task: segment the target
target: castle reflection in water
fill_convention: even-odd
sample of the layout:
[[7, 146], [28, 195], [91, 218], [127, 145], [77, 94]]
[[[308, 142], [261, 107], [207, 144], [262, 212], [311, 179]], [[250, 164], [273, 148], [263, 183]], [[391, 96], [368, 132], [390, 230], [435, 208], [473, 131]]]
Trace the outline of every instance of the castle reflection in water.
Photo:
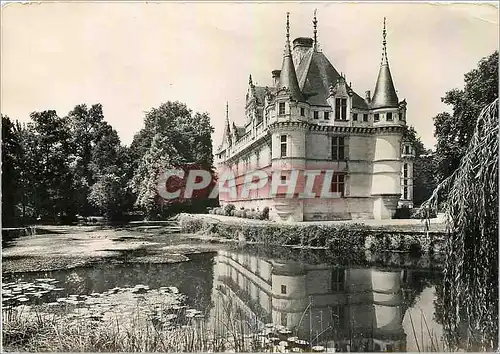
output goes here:
[[403, 326], [403, 317], [414, 297], [420, 295], [411, 287], [412, 271], [407, 269], [389, 269], [327, 264], [305, 264], [301, 262], [282, 260], [235, 251], [220, 251], [215, 258], [212, 299], [213, 305], [211, 317], [219, 319], [216, 328], [221, 331], [229, 326], [224, 321], [224, 310], [229, 302], [232, 308], [242, 314], [245, 323], [261, 328], [268, 323], [284, 326], [292, 330], [293, 334], [314, 344], [321, 345], [341, 351], [406, 351], [407, 338]]

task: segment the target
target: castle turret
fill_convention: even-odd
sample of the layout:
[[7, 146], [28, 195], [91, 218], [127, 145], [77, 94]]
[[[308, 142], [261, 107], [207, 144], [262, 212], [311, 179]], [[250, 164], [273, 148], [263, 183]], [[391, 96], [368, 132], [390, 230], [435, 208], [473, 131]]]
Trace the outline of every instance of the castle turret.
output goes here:
[[288, 90], [291, 98], [296, 101], [303, 101], [304, 98], [300, 89], [296, 74], [291, 52], [289, 34], [289, 13], [287, 13], [287, 24], [286, 41], [284, 54], [282, 66], [278, 87], [278, 91], [284, 89]]
[[371, 194], [374, 201], [373, 213], [375, 219], [387, 219], [392, 218], [397, 207], [401, 194], [401, 143], [403, 131], [403, 127], [405, 123], [400, 114], [401, 110], [400, 106], [389, 68], [387, 53], [386, 31], [385, 18], [384, 19], [382, 60], [374, 94], [370, 103], [370, 109], [373, 114], [373, 125], [376, 129], [375, 136], [375, 150], [373, 163], [372, 188]]
[[[305, 153], [307, 124], [300, 114], [299, 102], [304, 102], [304, 97], [299, 86], [291, 52], [289, 34], [289, 13], [287, 13], [286, 32], [286, 41], [282, 67], [275, 100], [275, 107], [276, 121], [269, 126], [272, 142], [272, 167], [274, 172], [272, 182], [275, 186], [274, 193], [274, 207], [271, 211], [270, 217], [275, 219], [299, 221], [303, 221], [303, 202], [289, 193], [288, 187], [293, 178], [292, 171], [297, 174], [305, 169], [306, 151]], [[298, 185], [303, 182], [299, 180]]]

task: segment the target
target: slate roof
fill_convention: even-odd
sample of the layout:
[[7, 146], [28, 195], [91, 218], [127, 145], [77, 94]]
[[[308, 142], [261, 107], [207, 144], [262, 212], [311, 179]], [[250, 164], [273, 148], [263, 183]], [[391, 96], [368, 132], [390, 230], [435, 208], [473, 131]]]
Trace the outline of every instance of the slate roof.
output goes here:
[[[311, 48], [304, 57], [299, 64], [296, 71], [300, 87], [304, 95], [307, 102], [312, 105], [328, 106], [329, 105], [326, 100], [329, 95], [329, 89], [330, 85], [334, 86], [337, 81], [340, 77], [340, 75], [322, 52], [315, 51]], [[366, 101], [354, 92], [353, 97], [353, 107], [357, 108], [368, 109], [368, 105]]]
[[381, 65], [373, 97], [370, 105], [372, 109], [383, 108], [395, 108], [399, 106], [399, 102], [392, 78], [389, 67], [387, 62]]
[[299, 85], [291, 53], [288, 45], [288, 53], [285, 53], [283, 60], [282, 67], [279, 80], [278, 89], [283, 88], [287, 88], [289, 91], [292, 98], [298, 101], [303, 101], [304, 97], [299, 86]]

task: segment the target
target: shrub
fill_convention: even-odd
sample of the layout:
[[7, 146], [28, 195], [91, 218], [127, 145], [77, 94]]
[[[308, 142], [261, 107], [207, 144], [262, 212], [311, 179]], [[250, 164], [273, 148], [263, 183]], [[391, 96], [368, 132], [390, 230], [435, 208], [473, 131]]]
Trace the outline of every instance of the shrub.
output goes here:
[[231, 216], [231, 213], [234, 209], [235, 211], [235, 206], [232, 204], [226, 204], [224, 207], [224, 215], [227, 216]]
[[418, 208], [414, 208], [410, 210], [410, 218], [415, 219], [421, 219], [425, 218], [425, 214], [428, 213], [428, 218], [435, 218], [437, 217], [437, 213], [435, 209], [434, 208], [424, 209]]
[[268, 220], [269, 218], [269, 207], [264, 207], [264, 209], [262, 211], [260, 215], [260, 219], [263, 220]]
[[403, 206], [401, 207], [396, 209], [395, 216], [394, 214], [394, 219], [410, 219], [411, 216], [410, 209], [408, 206]]

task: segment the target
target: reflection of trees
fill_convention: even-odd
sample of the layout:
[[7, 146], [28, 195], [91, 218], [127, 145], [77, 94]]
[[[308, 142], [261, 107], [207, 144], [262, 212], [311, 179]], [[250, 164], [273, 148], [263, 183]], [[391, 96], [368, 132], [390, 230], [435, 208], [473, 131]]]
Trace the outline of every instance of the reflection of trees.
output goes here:
[[[114, 264], [106, 263], [96, 264], [92, 266], [72, 269], [46, 272], [34, 272], [12, 275], [12, 279], [17, 279], [28, 282], [33, 282], [38, 278], [53, 278], [59, 281], [57, 285], [65, 290], [48, 294], [48, 301], [54, 301], [58, 298], [72, 294], [82, 294], [101, 293], [116, 287], [132, 287], [139, 284], [148, 285], [151, 289], [163, 286], [177, 286], [182, 293], [188, 295], [187, 303], [191, 306], [208, 311], [211, 304], [211, 294], [213, 275], [213, 253], [189, 255], [190, 261], [172, 264], [134, 263], [118, 263]], [[11, 281], [8, 277], [3, 281]]]

